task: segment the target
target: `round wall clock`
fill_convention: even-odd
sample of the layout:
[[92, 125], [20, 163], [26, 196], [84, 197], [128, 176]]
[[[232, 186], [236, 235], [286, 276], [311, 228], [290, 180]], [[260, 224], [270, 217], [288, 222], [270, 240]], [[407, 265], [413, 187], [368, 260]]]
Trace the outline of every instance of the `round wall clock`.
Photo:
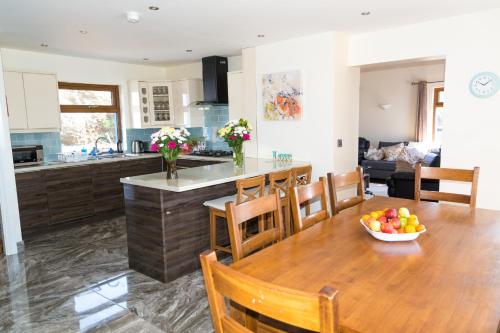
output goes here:
[[471, 80], [469, 86], [470, 91], [473, 96], [480, 98], [488, 98], [496, 94], [500, 87], [500, 82], [499, 78], [495, 73], [489, 72], [482, 72], [475, 75]]

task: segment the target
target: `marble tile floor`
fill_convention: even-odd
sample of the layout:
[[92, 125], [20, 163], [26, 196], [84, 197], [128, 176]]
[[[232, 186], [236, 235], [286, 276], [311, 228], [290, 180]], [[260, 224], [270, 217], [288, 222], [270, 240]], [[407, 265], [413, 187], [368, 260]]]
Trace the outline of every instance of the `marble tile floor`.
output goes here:
[[71, 332], [128, 332], [133, 333], [146, 332], [150, 333], [173, 332], [213, 332], [202, 276], [200, 271], [187, 275], [167, 284], [162, 283], [137, 272], [128, 269], [125, 220], [123, 216], [112, 220], [81, 226], [41, 236], [36, 239], [25, 242], [25, 252], [19, 256], [0, 257], [0, 332], [44, 333]]

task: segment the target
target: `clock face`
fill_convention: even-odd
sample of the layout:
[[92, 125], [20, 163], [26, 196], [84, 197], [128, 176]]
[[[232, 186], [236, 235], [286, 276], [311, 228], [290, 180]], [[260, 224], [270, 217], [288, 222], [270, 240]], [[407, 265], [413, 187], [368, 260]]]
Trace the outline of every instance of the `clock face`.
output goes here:
[[500, 87], [500, 81], [497, 75], [493, 73], [489, 72], [483, 72], [479, 73], [472, 78], [470, 82], [469, 87], [471, 94], [479, 98], [487, 98], [492, 96], [496, 94]]

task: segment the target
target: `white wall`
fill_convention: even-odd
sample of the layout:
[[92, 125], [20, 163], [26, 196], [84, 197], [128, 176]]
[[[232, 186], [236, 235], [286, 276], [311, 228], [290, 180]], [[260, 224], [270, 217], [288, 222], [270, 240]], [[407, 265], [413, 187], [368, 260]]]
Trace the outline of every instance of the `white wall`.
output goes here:
[[12, 151], [11, 149], [10, 132], [8, 122], [8, 115], [4, 97], [5, 93], [2, 64], [2, 52], [0, 52], [0, 156], [2, 156], [0, 159], [0, 204], [3, 238], [5, 250], [5, 254], [9, 255], [17, 253], [17, 243], [22, 241], [19, 213], [14, 171]]
[[[379, 141], [413, 141], [415, 137], [418, 87], [410, 83], [417, 81], [444, 81], [445, 63], [432, 63], [430, 64], [394, 65], [393, 67], [387, 67], [362, 70], [360, 82], [360, 97], [359, 130], [360, 136], [367, 138], [373, 146], [377, 147]], [[388, 104], [392, 105], [391, 109], [383, 110], [379, 105]], [[428, 99], [432, 103], [433, 96], [429, 92]], [[432, 136], [432, 126], [428, 126], [429, 131]], [[429, 119], [433, 118], [431, 111]]]
[[[444, 56], [446, 60], [446, 71], [445, 75], [446, 89], [445, 109], [443, 118], [444, 126], [442, 153], [442, 166], [447, 167], [464, 168], [481, 167], [479, 180], [478, 207], [500, 209], [500, 201], [498, 195], [500, 180], [497, 173], [500, 168], [500, 158], [498, 154], [498, 125], [500, 121], [500, 93], [488, 99], [477, 99], [469, 93], [468, 86], [471, 78], [477, 73], [483, 71], [493, 71], [500, 75], [500, 45], [496, 40], [494, 33], [500, 31], [500, 9], [429, 22], [404, 27], [352, 36], [350, 46], [349, 63], [356, 66], [381, 62], [395, 61], [436, 56]], [[441, 188], [446, 191], [465, 191], [467, 187], [446, 183]]]
[[121, 105], [123, 128], [127, 128], [131, 127], [131, 118], [129, 104], [127, 82], [129, 80], [162, 80], [166, 79], [166, 71], [164, 67], [131, 64], [118, 62], [66, 56], [52, 54], [11, 49], [2, 49], [4, 65], [4, 70], [15, 71], [41, 72], [46, 73], [55, 73], [59, 81], [84, 83], [105, 84], [119, 85], [120, 93], [120, 105]]
[[[194, 78], [202, 78], [202, 62], [201, 61], [197, 62], [165, 67], [166, 78], [169, 80], [176, 80]], [[242, 56], [233, 56], [228, 58], [228, 71], [237, 71], [242, 69]]]
[[[255, 47], [256, 64], [258, 153], [259, 157], [270, 158], [274, 150], [293, 154], [294, 159], [312, 162], [314, 177], [323, 176], [332, 171], [341, 172], [347, 169], [354, 169], [357, 146], [352, 148], [357, 136], [357, 120], [358, 115], [356, 90], [359, 78], [359, 70], [347, 68], [347, 37], [342, 34], [331, 32]], [[299, 69], [302, 74], [303, 102], [303, 115], [301, 121], [267, 121], [263, 119], [262, 84], [262, 75], [265, 74]], [[337, 149], [335, 143], [337, 138], [344, 139], [344, 147]]]

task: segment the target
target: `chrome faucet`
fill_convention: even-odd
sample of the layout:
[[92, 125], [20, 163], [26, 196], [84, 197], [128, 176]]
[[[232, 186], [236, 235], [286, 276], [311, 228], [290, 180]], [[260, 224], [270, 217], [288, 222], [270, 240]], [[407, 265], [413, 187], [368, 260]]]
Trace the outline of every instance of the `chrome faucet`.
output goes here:
[[103, 137], [98, 137], [95, 142], [95, 147], [94, 147], [95, 149], [96, 159], [99, 159], [98, 144], [98, 142], [102, 139], [107, 140], [107, 138]]

